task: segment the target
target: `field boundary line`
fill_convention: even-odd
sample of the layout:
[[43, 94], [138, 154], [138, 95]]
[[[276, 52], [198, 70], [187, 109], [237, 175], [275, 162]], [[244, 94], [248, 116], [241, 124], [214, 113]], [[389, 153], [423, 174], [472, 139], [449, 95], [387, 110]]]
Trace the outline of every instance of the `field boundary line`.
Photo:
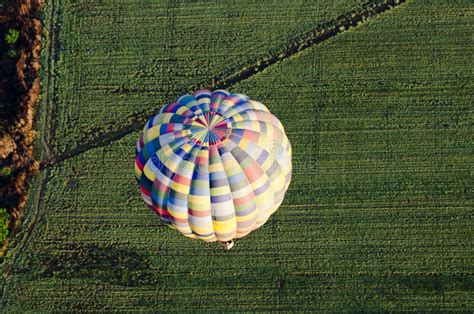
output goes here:
[[[43, 115], [42, 119], [36, 121], [42, 130], [41, 136], [37, 137], [37, 142], [41, 148], [40, 155], [45, 154], [48, 159], [52, 154], [52, 149], [48, 142], [52, 124], [50, 106], [52, 101], [54, 105], [57, 90], [54, 71], [54, 66], [58, 59], [59, 48], [58, 43], [59, 37], [59, 15], [56, 11], [56, 0], [51, 1], [50, 17], [51, 23], [47, 25], [49, 34], [49, 40], [45, 50], [42, 46], [42, 55], [47, 50], [47, 64], [45, 71], [47, 75], [44, 94], [46, 94], [43, 111]], [[28, 243], [32, 233], [38, 221], [41, 211], [41, 202], [49, 177], [49, 169], [38, 175], [38, 190], [34, 193], [30, 207], [33, 211], [26, 212], [31, 219], [26, 230], [19, 230], [19, 234], [14, 237], [15, 241], [10, 246], [9, 250], [16, 250], [11, 259], [5, 259], [2, 277], [2, 283], [0, 287], [0, 305], [4, 302], [6, 282], [11, 274], [17, 261], [21, 256]], [[40, 57], [44, 60], [44, 56]]]
[[[350, 12], [342, 15], [335, 19], [319, 25], [311, 31], [304, 34], [297, 40], [284, 46], [285, 48], [262, 60], [258, 60], [253, 64], [242, 70], [229, 75], [224, 74], [213, 78], [210, 82], [201, 82], [187, 88], [186, 90], [178, 91], [177, 96], [192, 90], [207, 89], [226, 89], [231, 87], [236, 84], [246, 80], [274, 65], [279, 63], [297, 54], [302, 51], [327, 40], [351, 28], [359, 26], [365, 21], [373, 17], [385, 12], [406, 2], [408, 0], [387, 0], [378, 4], [373, 1], [369, 1], [364, 9], [357, 13]], [[78, 144], [76, 148], [64, 152], [41, 162], [40, 169], [44, 169], [57, 164], [95, 148], [106, 146], [111, 143], [117, 141], [130, 134], [141, 129], [144, 125], [146, 121], [152, 113], [147, 113], [143, 114], [138, 114], [130, 117], [130, 123], [117, 130], [98, 135], [96, 138], [86, 142]]]

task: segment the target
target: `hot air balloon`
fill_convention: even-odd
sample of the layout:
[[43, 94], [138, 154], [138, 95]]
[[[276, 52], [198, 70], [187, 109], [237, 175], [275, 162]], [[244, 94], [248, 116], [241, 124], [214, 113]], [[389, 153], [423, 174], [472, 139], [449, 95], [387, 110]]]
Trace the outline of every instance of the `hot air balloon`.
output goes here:
[[138, 140], [136, 150], [135, 172], [144, 201], [160, 218], [165, 224], [188, 237], [209, 242], [219, 241], [225, 243], [237, 238], [241, 238], [263, 225], [281, 204], [291, 179], [292, 167], [291, 159], [292, 153], [290, 143], [280, 122], [262, 103], [252, 100], [243, 94], [231, 93], [224, 90], [199, 90], [192, 95], [187, 94], [178, 98], [176, 102], [165, 105], [157, 114], [148, 120]]

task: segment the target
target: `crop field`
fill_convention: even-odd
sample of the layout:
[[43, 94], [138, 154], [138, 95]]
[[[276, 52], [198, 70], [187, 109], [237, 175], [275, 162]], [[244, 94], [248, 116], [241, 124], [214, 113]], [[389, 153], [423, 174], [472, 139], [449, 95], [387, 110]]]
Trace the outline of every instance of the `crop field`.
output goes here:
[[[45, 25], [50, 25], [50, 41], [44, 49], [43, 93], [38, 122], [40, 155], [48, 159], [83, 145], [83, 150], [43, 169], [33, 185], [23, 224], [3, 264], [1, 307], [12, 312], [65, 310], [169, 312], [174, 311], [312, 311], [323, 312], [420, 310], [443, 311], [472, 311], [474, 307], [474, 275], [472, 173], [472, 94], [474, 78], [470, 64], [473, 56], [472, 22], [474, 11], [471, 1], [411, 0], [299, 52], [228, 88], [265, 103], [283, 124], [293, 147], [293, 179], [282, 206], [264, 226], [239, 241], [231, 251], [220, 250], [216, 244], [190, 240], [161, 224], [141, 199], [133, 174], [134, 150], [139, 128], [120, 133], [121, 128], [131, 125], [127, 119], [142, 119], [182, 93], [217, 77], [225, 77], [271, 54], [312, 29], [349, 12], [363, 10], [370, 1], [280, 1], [265, 5], [258, 1], [234, 1], [230, 6], [174, 1], [51, 1], [45, 10]], [[108, 133], [117, 133], [113, 140], [86, 147]]]
[[141, 121], [167, 101], [185, 91], [194, 90], [200, 85], [211, 85], [215, 78], [220, 79], [280, 51], [283, 47], [305, 33], [342, 14], [360, 11], [367, 0], [305, 1], [217, 1], [213, 4], [191, 1], [69, 1], [52, 0], [45, 11], [52, 23], [49, 36], [56, 37], [57, 42], [48, 61], [52, 62], [50, 92], [54, 98], [49, 110], [53, 112], [54, 127], [50, 141], [54, 152], [61, 152], [98, 137], [102, 132], [116, 130], [138, 117]]

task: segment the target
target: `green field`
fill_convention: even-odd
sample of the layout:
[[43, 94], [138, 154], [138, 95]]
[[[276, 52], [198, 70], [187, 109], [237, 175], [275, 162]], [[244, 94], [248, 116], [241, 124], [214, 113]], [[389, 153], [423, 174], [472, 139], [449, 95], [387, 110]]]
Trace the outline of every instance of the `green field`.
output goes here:
[[[13, 312], [64, 310], [169, 312], [174, 311], [315, 311], [319, 312], [364, 311], [472, 311], [474, 307], [474, 277], [472, 173], [472, 107], [473, 7], [470, 1], [449, 1], [409, 0], [395, 8], [278, 63], [230, 88], [265, 103], [284, 125], [293, 147], [293, 179], [282, 206], [263, 227], [237, 242], [235, 248], [228, 252], [218, 249], [216, 244], [190, 240], [163, 226], [142, 201], [133, 175], [134, 147], [138, 130], [106, 146], [92, 149], [42, 171], [34, 185], [22, 228], [2, 266], [5, 271], [0, 308]], [[39, 129], [55, 154], [77, 146], [91, 136], [86, 130], [113, 131], [127, 124], [127, 118], [142, 110], [148, 114], [193, 85], [215, 76], [235, 72], [320, 24], [364, 5], [365, 1], [301, 2], [280, 0], [269, 7], [234, 2], [223, 19], [215, 18], [224, 7], [214, 4], [207, 20], [198, 14], [204, 5], [197, 2], [150, 5], [151, 1], [130, 1], [66, 2], [50, 7], [44, 23], [55, 23], [60, 16], [59, 46], [43, 55], [45, 61], [44, 82], [48, 80], [40, 106]], [[226, 24], [238, 15], [241, 24]], [[282, 15], [295, 16], [283, 24]], [[205, 19], [202, 29], [194, 27]], [[47, 146], [41, 153], [48, 157]], [[229, 34], [235, 28], [242, 31]]]
[[[49, 61], [53, 63], [48, 79], [54, 80], [49, 92], [55, 94], [48, 109], [52, 113], [54, 126], [50, 141], [54, 151], [59, 153], [92, 139], [99, 137], [102, 132], [115, 130], [128, 124], [132, 117], [138, 116], [144, 119], [164, 103], [187, 91], [195, 90], [199, 84], [210, 85], [214, 77], [224, 77], [278, 52], [301, 35], [328, 21], [348, 12], [361, 10], [367, 0], [267, 1], [246, 0], [242, 1], [217, 1], [213, 4], [190, 1], [92, 1], [51, 0], [44, 12], [51, 21], [50, 37], [56, 37], [57, 43]], [[369, 3], [383, 2], [380, 0], [373, 0]]]

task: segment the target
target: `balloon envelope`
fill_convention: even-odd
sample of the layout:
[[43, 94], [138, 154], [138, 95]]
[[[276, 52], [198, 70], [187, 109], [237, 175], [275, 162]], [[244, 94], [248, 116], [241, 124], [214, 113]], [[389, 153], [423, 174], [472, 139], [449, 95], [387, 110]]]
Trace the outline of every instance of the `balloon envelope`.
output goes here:
[[147, 122], [137, 143], [137, 153], [135, 165], [135, 173], [140, 185], [142, 197], [149, 207], [168, 225], [186, 236], [207, 241], [226, 241], [244, 236], [263, 225], [281, 204], [291, 179], [291, 146], [280, 122], [264, 105], [241, 94], [231, 94], [224, 90], [209, 91], [202, 90], [190, 95], [182, 95], [175, 103], [167, 104]]

